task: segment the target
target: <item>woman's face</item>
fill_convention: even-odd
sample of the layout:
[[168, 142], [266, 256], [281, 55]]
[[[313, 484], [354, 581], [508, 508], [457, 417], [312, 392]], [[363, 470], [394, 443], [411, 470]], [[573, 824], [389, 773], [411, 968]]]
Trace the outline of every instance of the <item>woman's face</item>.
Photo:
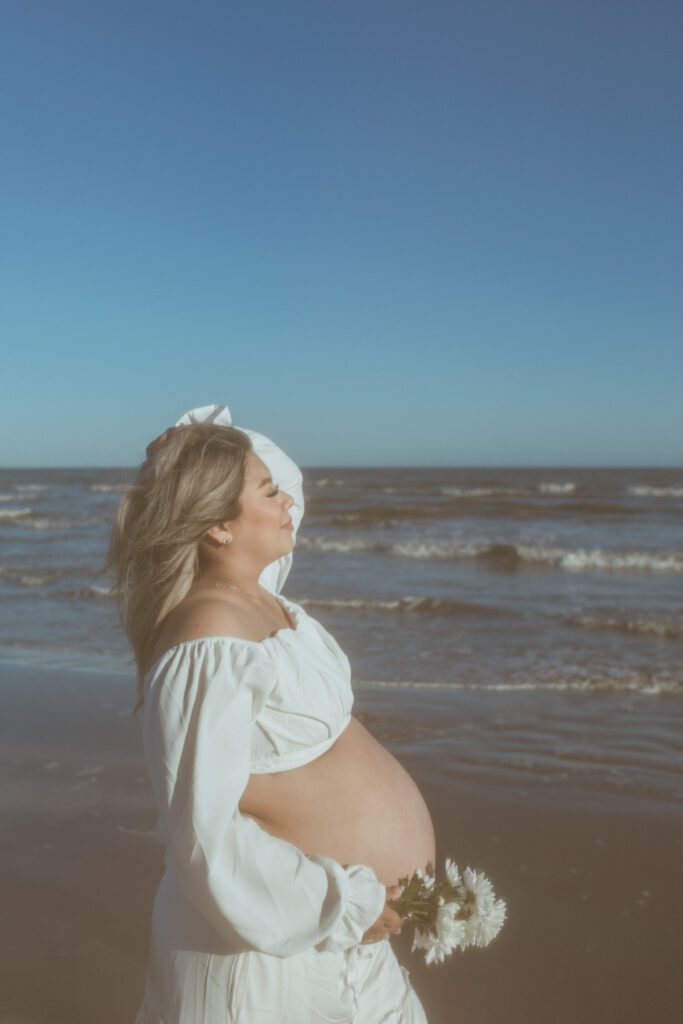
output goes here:
[[266, 565], [293, 549], [293, 532], [289, 510], [294, 502], [293, 498], [273, 483], [269, 470], [263, 461], [251, 450], [246, 455], [244, 486], [240, 495], [241, 514], [237, 519], [230, 522], [228, 528], [233, 539], [228, 547], [230, 551]]

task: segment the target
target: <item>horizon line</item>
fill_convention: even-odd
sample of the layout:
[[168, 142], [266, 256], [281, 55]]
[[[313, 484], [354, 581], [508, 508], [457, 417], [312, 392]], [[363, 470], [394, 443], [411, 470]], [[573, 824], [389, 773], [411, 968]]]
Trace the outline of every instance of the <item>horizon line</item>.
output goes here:
[[[635, 464], [631, 463], [615, 464], [543, 463], [487, 464], [483, 463], [471, 464], [408, 464], [378, 463], [376, 464], [316, 464], [298, 467], [303, 471], [310, 471], [338, 469], [349, 470], [396, 469], [468, 469], [502, 470], [513, 469], [566, 470], [571, 469], [582, 470], [633, 469], [662, 470], [683, 470], [683, 465], [663, 464]], [[20, 465], [0, 466], [0, 472], [23, 470], [29, 471], [82, 470], [126, 470], [134, 472], [141, 465], [72, 465], [44, 466], [24, 464]]]

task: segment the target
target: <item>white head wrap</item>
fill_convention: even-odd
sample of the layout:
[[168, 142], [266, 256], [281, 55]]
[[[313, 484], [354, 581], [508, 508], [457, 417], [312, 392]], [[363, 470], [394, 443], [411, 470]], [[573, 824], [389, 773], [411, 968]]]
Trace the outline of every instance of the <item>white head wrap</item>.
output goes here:
[[[293, 524], [292, 536], [294, 541], [304, 512], [303, 483], [301, 469], [284, 452], [267, 437], [253, 430], [233, 424], [231, 414], [227, 405], [209, 405], [188, 411], [176, 421], [175, 426], [179, 426], [202, 422], [210, 422], [228, 426], [234, 426], [250, 437], [254, 452], [267, 466], [275, 484], [292, 497], [294, 502], [289, 511]], [[290, 552], [266, 566], [259, 577], [259, 583], [273, 593], [279, 593], [290, 571], [292, 563], [292, 553]]]

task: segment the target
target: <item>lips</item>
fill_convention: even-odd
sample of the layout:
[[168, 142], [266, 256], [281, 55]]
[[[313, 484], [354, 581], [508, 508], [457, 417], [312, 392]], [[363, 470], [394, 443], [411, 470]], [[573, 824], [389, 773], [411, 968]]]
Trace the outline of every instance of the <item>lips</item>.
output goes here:
[[284, 525], [282, 528], [293, 528], [293, 524], [292, 519], [285, 524]]

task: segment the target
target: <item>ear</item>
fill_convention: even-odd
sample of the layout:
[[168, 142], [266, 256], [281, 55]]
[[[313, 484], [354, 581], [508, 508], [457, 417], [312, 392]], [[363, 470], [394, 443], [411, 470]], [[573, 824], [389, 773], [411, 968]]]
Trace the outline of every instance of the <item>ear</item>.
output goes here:
[[203, 534], [203, 539], [208, 539], [214, 544], [220, 546], [225, 537], [232, 539], [233, 534], [231, 521], [225, 521], [210, 528]]

